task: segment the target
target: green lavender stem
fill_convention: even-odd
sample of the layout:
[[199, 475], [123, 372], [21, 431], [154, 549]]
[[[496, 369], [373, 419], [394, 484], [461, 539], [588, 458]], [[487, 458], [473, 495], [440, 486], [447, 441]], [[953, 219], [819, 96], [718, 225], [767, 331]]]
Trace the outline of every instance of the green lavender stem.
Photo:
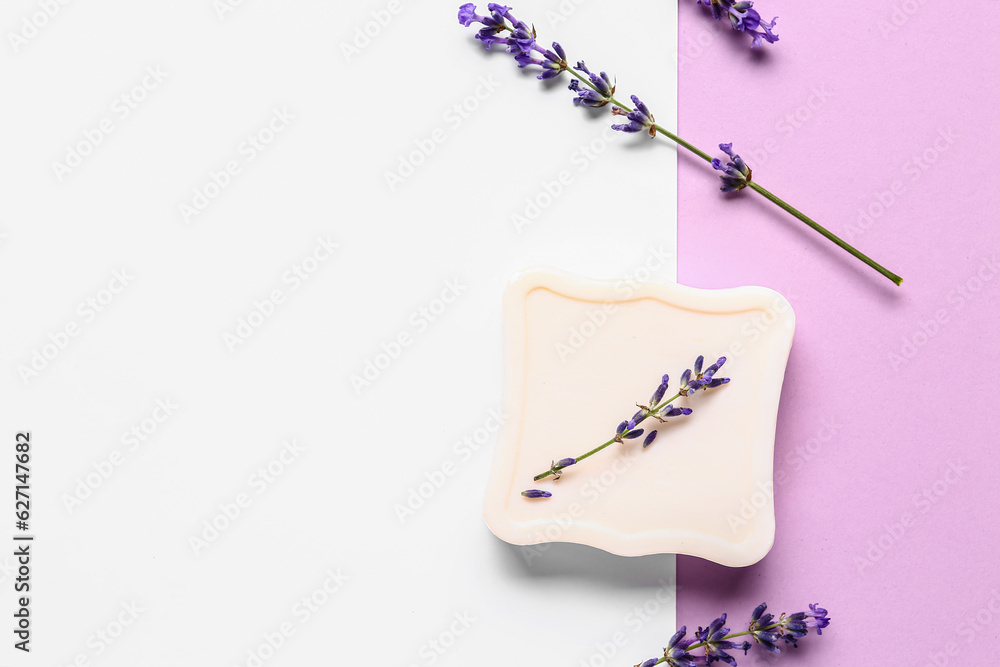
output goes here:
[[[754, 191], [792, 215], [853, 256], [865, 263], [898, 286], [902, 283], [903, 279], [833, 233], [763, 187], [752, 180], [748, 185]], [[661, 134], [708, 162], [713, 161], [711, 156], [660, 125], [654, 124], [655, 129]], [[567, 66], [567, 70], [579, 79], [583, 83], [596, 92], [601, 93], [586, 77], [573, 68]], [[612, 96], [608, 98], [611, 103], [630, 113], [633, 109]]]
[[[620, 434], [606, 442], [575, 458], [576, 464], [606, 448], [632, 432], [632, 430], [627, 429]], [[638, 421], [637, 424], [642, 422], [651, 414], [655, 413], [681, 396], [680, 391], [672, 397], [661, 402], [657, 405], [649, 408], [647, 415]], [[541, 480], [562, 470], [564, 468], [555, 466], [546, 471], [533, 477], [534, 481]]]

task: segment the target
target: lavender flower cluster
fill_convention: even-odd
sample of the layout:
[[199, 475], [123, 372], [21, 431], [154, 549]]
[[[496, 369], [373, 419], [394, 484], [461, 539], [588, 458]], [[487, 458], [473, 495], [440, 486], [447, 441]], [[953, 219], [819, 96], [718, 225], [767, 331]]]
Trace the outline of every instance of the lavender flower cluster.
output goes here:
[[[746, 631], [730, 633], [730, 628], [726, 627], [727, 615], [723, 614], [707, 627], [698, 629], [691, 638], [686, 638], [687, 628], [682, 626], [670, 639], [662, 657], [654, 657], [639, 663], [634, 667], [652, 667], [662, 663], [670, 667], [697, 667], [715, 662], [723, 662], [736, 667], [737, 661], [728, 651], [742, 650], [745, 655], [753, 646], [750, 641], [733, 642], [734, 637], [751, 636], [755, 642], [774, 654], [780, 654], [782, 646], [790, 645], [797, 646], [797, 642], [811, 630], [815, 630], [817, 635], [822, 635], [822, 630], [829, 626], [830, 620], [827, 610], [815, 604], [809, 604], [809, 611], [787, 615], [783, 614], [776, 620], [772, 614], [765, 613], [767, 605], [763, 603], [754, 609]], [[704, 648], [704, 655], [696, 655], [692, 652]]]
[[769, 22], [763, 20], [758, 12], [753, 9], [753, 2], [746, 1], [718, 0], [697, 0], [698, 4], [710, 6], [714, 17], [717, 20], [728, 17], [734, 30], [750, 34], [753, 39], [751, 48], [760, 47], [764, 42], [773, 43], [779, 40], [778, 36], [772, 32], [777, 18], [776, 16]]

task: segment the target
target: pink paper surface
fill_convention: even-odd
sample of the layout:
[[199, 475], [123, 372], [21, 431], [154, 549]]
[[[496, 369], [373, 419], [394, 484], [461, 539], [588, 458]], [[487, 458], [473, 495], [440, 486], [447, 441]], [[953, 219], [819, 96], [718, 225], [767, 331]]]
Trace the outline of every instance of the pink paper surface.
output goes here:
[[[777, 536], [770, 554], [754, 567], [733, 570], [690, 557], [678, 557], [678, 621], [693, 630], [726, 611], [735, 630], [762, 600], [775, 612], [803, 610], [810, 601], [825, 605], [834, 621], [822, 637], [811, 636], [777, 660], [786, 665], [899, 665], [1000, 664], [1000, 519], [996, 510], [1000, 489], [997, 416], [998, 322], [1000, 299], [1000, 181], [996, 178], [1000, 97], [996, 76], [1000, 47], [1000, 14], [989, 7], [928, 2], [865, 3], [855, 0], [824, 6], [779, 0], [761, 0], [755, 5], [767, 19], [777, 14], [780, 43], [750, 52], [748, 39], [716, 24], [694, 0], [682, 0], [680, 8], [679, 135], [707, 150], [729, 140], [754, 170], [755, 179], [905, 278], [900, 289], [750, 191], [726, 197], [703, 162], [682, 151], [679, 160], [679, 281], [697, 287], [767, 286], [787, 295], [797, 313], [797, 329], [782, 396], [775, 453]], [[740, 665], [770, 664], [766, 653], [756, 648]]]

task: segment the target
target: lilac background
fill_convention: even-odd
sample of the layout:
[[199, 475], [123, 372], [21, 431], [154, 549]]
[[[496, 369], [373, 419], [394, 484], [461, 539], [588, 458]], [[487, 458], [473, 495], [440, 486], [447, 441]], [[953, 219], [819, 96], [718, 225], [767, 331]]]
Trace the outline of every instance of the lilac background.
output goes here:
[[[982, 70], [996, 71], [1000, 19], [995, 12], [959, 10], [942, 2], [839, 3], [835, 15], [786, 0], [760, 0], [762, 14], [779, 16], [780, 44], [750, 53], [746, 39], [719, 29], [692, 0], [680, 5], [679, 128], [681, 136], [704, 148], [729, 140], [750, 164], [757, 180], [905, 277], [899, 289], [749, 191], [734, 197], [708, 194], [716, 185], [701, 161], [683, 153], [679, 159], [679, 282], [703, 288], [757, 283], [785, 293], [797, 311], [797, 330], [780, 409], [775, 458], [777, 528], [774, 550], [755, 567], [732, 570], [690, 557], [678, 557], [678, 622], [697, 627], [726, 610], [738, 626], [758, 602], [769, 601], [772, 611], [795, 611], [814, 601], [827, 607], [834, 622], [824, 637], [807, 640], [787, 664], [834, 665], [863, 664], [993, 664], [1000, 629], [997, 496], [997, 307], [1000, 302], [1000, 234], [997, 229], [998, 189], [989, 176], [998, 145], [998, 86]], [[752, 652], [741, 664], [766, 664], [763, 652]]]

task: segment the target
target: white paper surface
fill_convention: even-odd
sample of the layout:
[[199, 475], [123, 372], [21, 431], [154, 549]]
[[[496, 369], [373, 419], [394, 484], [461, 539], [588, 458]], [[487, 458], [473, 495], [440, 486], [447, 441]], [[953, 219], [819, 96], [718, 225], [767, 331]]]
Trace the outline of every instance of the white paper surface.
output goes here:
[[[675, 629], [672, 555], [627, 559], [570, 544], [535, 553], [496, 540], [483, 523], [481, 505], [501, 398], [501, 293], [508, 276], [526, 266], [545, 264], [597, 278], [675, 279], [675, 150], [669, 143], [606, 131], [612, 119], [572, 107], [567, 77], [545, 87], [501, 53], [486, 53], [456, 21], [457, 3], [212, 1], [63, 3], [14, 1], [0, 11], [3, 104], [0, 218], [0, 419], [9, 503], [0, 573], [0, 608], [9, 620], [16, 609], [14, 534], [31, 535], [31, 654], [15, 650], [12, 632], [0, 654], [11, 665], [341, 664], [452, 665], [530, 660], [531, 664], [631, 664], [657, 653]], [[675, 126], [676, 19], [673, 4], [625, 8], [606, 0], [515, 3], [514, 12], [589, 66], [617, 76], [619, 94], [638, 93], [665, 127]], [[31, 431], [30, 530], [15, 529], [15, 435]]]

